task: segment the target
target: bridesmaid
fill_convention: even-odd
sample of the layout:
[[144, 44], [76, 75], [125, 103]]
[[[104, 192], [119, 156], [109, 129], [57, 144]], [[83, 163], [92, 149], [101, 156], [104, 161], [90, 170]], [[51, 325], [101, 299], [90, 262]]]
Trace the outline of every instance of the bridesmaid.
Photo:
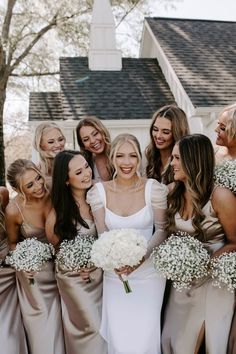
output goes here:
[[175, 105], [168, 105], [161, 108], [155, 112], [152, 118], [152, 122], [150, 128], [150, 142], [145, 151], [146, 159], [143, 164], [142, 170], [145, 170], [144, 174], [149, 178], [153, 178], [160, 182], [167, 184], [173, 181], [173, 173], [170, 164], [172, 150], [175, 142], [185, 135], [189, 134], [189, 127], [186, 115], [182, 109]]
[[113, 172], [113, 168], [111, 163], [109, 159], [110, 148], [111, 142], [110, 135], [107, 129], [103, 124], [97, 117], [93, 116], [88, 116], [80, 121], [76, 128], [77, 140], [78, 143], [82, 152], [85, 154], [86, 158], [93, 170], [93, 178], [97, 181], [107, 181], [111, 179]]
[[28, 353], [23, 325], [17, 295], [16, 286], [15, 271], [4, 264], [4, 260], [8, 252], [8, 248], [5, 227], [4, 212], [9, 200], [8, 190], [4, 187], [0, 187], [0, 268], [0, 286], [0, 339], [1, 347], [4, 348], [4, 353], [24, 354]]
[[34, 142], [33, 144], [40, 157], [39, 167], [41, 171], [45, 177], [47, 185], [51, 189], [53, 165], [55, 156], [61, 151], [65, 149], [66, 138], [58, 125], [52, 122], [45, 122], [47, 123], [42, 123], [38, 125], [35, 131]]
[[[102, 273], [101, 269], [92, 268], [83, 270], [81, 273], [77, 272], [63, 271], [59, 265], [56, 275], [58, 286], [62, 300], [63, 318], [62, 316], [65, 336], [66, 354], [106, 354], [106, 348], [105, 343], [99, 333], [101, 318], [102, 284]], [[90, 210], [89, 206], [86, 202], [86, 191], [91, 187], [92, 181], [92, 170], [83, 156], [81, 152], [77, 152], [68, 150], [60, 153], [56, 156], [54, 166], [52, 194], [52, 200], [54, 209], [49, 214], [46, 225], [47, 236], [50, 242], [57, 248], [63, 240], [70, 240], [81, 233], [84, 235], [92, 235], [96, 236], [96, 230]], [[92, 281], [88, 282], [90, 274]]]
[[216, 144], [218, 148], [216, 152], [216, 158], [219, 163], [225, 159], [236, 159], [236, 102], [230, 106], [227, 106], [221, 113], [218, 121], [218, 125], [215, 131], [217, 133]]
[[[35, 284], [31, 285], [29, 281], [30, 274], [23, 271], [16, 271], [19, 301], [28, 342], [29, 348], [31, 354], [50, 354], [54, 353], [59, 354], [64, 354], [64, 341], [62, 327], [60, 301], [55, 279], [53, 263], [48, 261], [41, 271], [34, 276], [35, 280]], [[14, 250], [18, 242], [31, 237], [35, 237], [42, 242], [47, 242], [45, 231], [45, 224], [46, 218], [51, 209], [51, 204], [49, 194], [45, 187], [45, 181], [40, 171], [30, 160], [18, 159], [9, 166], [7, 173], [7, 179], [11, 186], [17, 193], [16, 197], [9, 203], [6, 209], [6, 226], [10, 248]]]
[[[236, 199], [228, 189], [214, 186], [213, 176], [214, 172], [214, 152], [211, 142], [206, 136], [199, 134], [194, 134], [182, 138], [175, 146], [172, 153], [173, 157], [171, 164], [173, 168], [175, 182], [172, 187], [169, 197], [168, 222], [167, 231], [171, 233], [177, 230], [184, 231], [202, 241], [213, 257], [217, 257], [224, 252], [236, 251], [236, 221], [235, 217]], [[206, 354], [226, 354], [227, 343], [234, 307], [234, 294], [223, 288], [214, 288], [210, 279], [205, 279], [192, 285], [190, 291], [179, 292], [172, 287], [170, 296], [167, 306], [162, 337], [163, 354], [199, 353], [200, 348], [203, 344]]]
[[[219, 117], [218, 124], [216, 131], [217, 135], [216, 142], [218, 149], [216, 153], [216, 158], [218, 163], [222, 162], [226, 159], [236, 159], [236, 103], [226, 107], [221, 113]], [[235, 311], [230, 333], [227, 354], [236, 354], [236, 311]]]

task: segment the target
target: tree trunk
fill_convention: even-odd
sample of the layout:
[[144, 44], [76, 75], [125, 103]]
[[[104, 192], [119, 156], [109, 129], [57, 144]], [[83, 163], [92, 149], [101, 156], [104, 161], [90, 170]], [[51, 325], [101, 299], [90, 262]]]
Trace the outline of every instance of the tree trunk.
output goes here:
[[1, 87], [0, 90], [0, 185], [5, 185], [5, 162], [4, 143], [3, 122], [3, 112], [6, 95], [5, 89]]

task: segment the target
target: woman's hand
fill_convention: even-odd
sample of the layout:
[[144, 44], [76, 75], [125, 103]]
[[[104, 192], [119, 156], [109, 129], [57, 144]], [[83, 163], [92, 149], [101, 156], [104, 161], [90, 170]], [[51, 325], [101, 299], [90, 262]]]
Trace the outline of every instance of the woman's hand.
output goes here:
[[137, 269], [145, 260], [144, 256], [141, 261], [138, 264], [138, 265], [132, 267], [130, 266], [126, 266], [119, 269], [115, 269], [115, 271], [118, 276], [127, 275], [127, 276]]
[[84, 268], [79, 271], [79, 274], [83, 281], [88, 282], [92, 281], [91, 280], [91, 276], [89, 275], [97, 269], [97, 267], [93, 266], [92, 267]]

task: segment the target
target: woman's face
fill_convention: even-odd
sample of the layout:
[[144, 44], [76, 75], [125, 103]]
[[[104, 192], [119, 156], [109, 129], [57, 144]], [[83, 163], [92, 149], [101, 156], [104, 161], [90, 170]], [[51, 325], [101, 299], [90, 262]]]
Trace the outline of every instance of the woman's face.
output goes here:
[[171, 165], [173, 169], [174, 173], [174, 180], [176, 181], [180, 181], [185, 182], [187, 178], [185, 173], [182, 167], [179, 150], [179, 148], [178, 144], [175, 144], [175, 145], [172, 152], [172, 158]]
[[152, 131], [152, 136], [157, 149], [162, 150], [169, 149], [167, 150], [172, 149], [174, 142], [174, 140], [172, 130], [172, 125], [170, 120], [166, 118], [162, 117], [157, 117], [153, 126]]
[[133, 177], [137, 172], [138, 164], [139, 161], [137, 153], [135, 149], [131, 143], [127, 142], [124, 142], [119, 148], [116, 153], [115, 159], [114, 160], [114, 164], [117, 170], [117, 176], [122, 178], [125, 179], [129, 179]]
[[82, 128], [81, 126], [79, 133], [85, 149], [96, 155], [99, 154], [103, 153], [105, 149], [105, 142], [103, 137], [101, 133], [95, 128], [91, 126], [83, 126]]
[[215, 130], [216, 134], [217, 132], [216, 144], [220, 146], [230, 147], [231, 143], [232, 143], [232, 139], [229, 139], [229, 138], [226, 131], [226, 126], [228, 122], [229, 117], [228, 116], [228, 112], [223, 112], [223, 114], [221, 114], [219, 118], [217, 127]]
[[47, 156], [47, 157], [54, 158], [59, 152], [64, 150], [65, 148], [65, 139], [61, 132], [56, 128], [52, 128], [52, 129], [44, 133], [43, 134], [41, 140], [40, 146], [42, 150], [46, 152]]
[[68, 182], [72, 190], [73, 189], [85, 190], [91, 187], [92, 181], [92, 171], [88, 163], [82, 155], [75, 155], [70, 161], [68, 167], [68, 179], [67, 184]]
[[27, 200], [34, 199], [38, 199], [43, 198], [46, 192], [45, 185], [45, 181], [43, 177], [34, 170], [28, 170], [22, 175], [21, 180], [21, 190], [25, 196]]

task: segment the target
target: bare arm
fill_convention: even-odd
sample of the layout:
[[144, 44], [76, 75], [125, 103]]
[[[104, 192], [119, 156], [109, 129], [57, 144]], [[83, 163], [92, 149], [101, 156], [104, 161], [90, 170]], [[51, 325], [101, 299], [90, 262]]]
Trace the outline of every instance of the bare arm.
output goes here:
[[10, 250], [14, 250], [19, 240], [20, 232], [20, 226], [22, 221], [18, 210], [14, 204], [11, 203], [10, 202], [6, 208], [5, 214], [5, 218], [6, 228], [9, 246]]
[[0, 187], [0, 196], [2, 211], [5, 211], [6, 207], [9, 202], [9, 193], [6, 187]]
[[54, 209], [52, 209], [48, 215], [46, 220], [45, 229], [47, 238], [50, 243], [56, 248], [58, 247], [59, 243], [59, 237], [55, 234], [54, 230], [56, 219], [56, 214]]
[[226, 244], [221, 248], [214, 253], [213, 256], [218, 256], [224, 252], [236, 251], [236, 219], [235, 215], [236, 205], [236, 198], [233, 193], [229, 190], [225, 188], [217, 187], [214, 192], [212, 198], [212, 205], [215, 211], [224, 230], [226, 239]]

